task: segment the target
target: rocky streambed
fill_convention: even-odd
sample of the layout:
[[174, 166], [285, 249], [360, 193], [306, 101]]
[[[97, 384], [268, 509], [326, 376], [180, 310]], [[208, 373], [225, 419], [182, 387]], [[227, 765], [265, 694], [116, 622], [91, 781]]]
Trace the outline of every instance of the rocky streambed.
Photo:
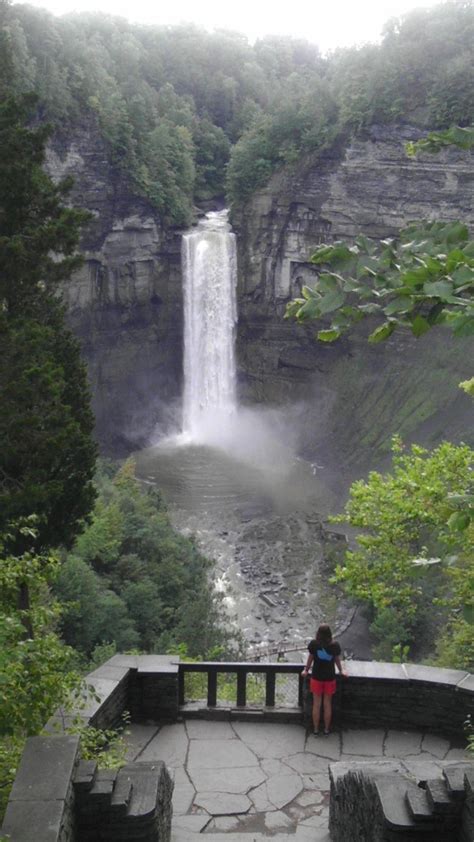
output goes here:
[[[328, 505], [323, 479], [312, 465], [285, 453], [285, 458], [264, 466], [238, 460], [221, 451], [207, 447], [171, 445], [147, 449], [137, 454], [137, 474], [147, 482], [157, 484], [166, 496], [174, 526], [185, 535], [194, 536], [201, 551], [215, 561], [215, 585], [222, 595], [229, 619], [244, 635], [251, 655], [264, 657], [303, 649], [319, 622], [329, 622], [338, 636], [345, 632], [344, 647], [353, 652], [350, 630], [353, 624], [360, 627], [353, 607], [329, 581], [335, 565], [341, 559], [346, 539], [324, 523], [324, 512]], [[364, 657], [364, 634], [356, 655]]]

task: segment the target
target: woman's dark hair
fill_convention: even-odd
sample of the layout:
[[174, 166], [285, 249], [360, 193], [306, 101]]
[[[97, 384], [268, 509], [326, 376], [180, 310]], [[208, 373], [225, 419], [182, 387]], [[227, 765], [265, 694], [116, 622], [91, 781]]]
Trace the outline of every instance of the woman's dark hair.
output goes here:
[[316, 635], [316, 643], [324, 647], [328, 645], [332, 642], [332, 633], [330, 628], [328, 624], [321, 624], [318, 628]]

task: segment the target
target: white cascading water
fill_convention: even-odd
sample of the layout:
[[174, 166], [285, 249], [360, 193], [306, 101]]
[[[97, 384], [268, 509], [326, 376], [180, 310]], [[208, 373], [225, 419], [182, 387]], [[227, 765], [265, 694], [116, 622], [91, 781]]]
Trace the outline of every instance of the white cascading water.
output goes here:
[[208, 213], [195, 230], [183, 236], [182, 249], [184, 287], [184, 376], [183, 433], [186, 440], [198, 443], [212, 443], [222, 435], [223, 429], [236, 412], [236, 377], [234, 343], [234, 331], [237, 317], [236, 294], [236, 238], [229, 227], [227, 211]]

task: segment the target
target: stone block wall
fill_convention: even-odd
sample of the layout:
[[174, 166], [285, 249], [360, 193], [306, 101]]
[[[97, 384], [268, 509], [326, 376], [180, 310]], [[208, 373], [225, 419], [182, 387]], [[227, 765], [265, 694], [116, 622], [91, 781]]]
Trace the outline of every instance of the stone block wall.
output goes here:
[[329, 829], [333, 842], [346, 842], [350, 839], [366, 842], [421, 842], [428, 839], [432, 842], [472, 842], [472, 784], [474, 777], [474, 763], [447, 764], [439, 778], [416, 783], [408, 777], [397, 760], [359, 762], [339, 762], [330, 765], [331, 792]]
[[[450, 737], [462, 737], [464, 733], [464, 723], [469, 715], [474, 716], [474, 677], [465, 671], [442, 669], [414, 664], [400, 664], [373, 662], [349, 661], [346, 665], [349, 674], [347, 678], [337, 677], [337, 691], [334, 701], [334, 723], [339, 727], [381, 727], [405, 730], [409, 729], [424, 730]], [[310, 726], [312, 697], [309, 693], [306, 698], [305, 711], [306, 724]]]
[[27, 740], [9, 800], [1, 833], [9, 837], [9, 842], [77, 842], [75, 833], [74, 798], [72, 779], [79, 752], [79, 738], [75, 736], [52, 736], [50, 737], [32, 737]]

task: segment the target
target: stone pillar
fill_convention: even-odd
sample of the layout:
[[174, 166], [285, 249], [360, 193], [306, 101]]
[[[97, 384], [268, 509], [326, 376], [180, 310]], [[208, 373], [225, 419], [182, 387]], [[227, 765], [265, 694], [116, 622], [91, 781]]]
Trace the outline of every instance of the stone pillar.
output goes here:
[[132, 695], [132, 719], [160, 722], [174, 722], [178, 720], [179, 710], [178, 677], [179, 669], [179, 657], [150, 655], [137, 657], [137, 666]]

